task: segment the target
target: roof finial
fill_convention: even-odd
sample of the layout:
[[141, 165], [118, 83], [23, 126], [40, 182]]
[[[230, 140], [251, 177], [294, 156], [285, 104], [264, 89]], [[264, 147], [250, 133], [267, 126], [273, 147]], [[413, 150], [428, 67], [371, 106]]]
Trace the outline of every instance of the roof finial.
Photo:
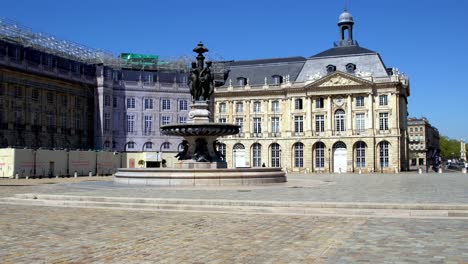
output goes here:
[[344, 0], [344, 12], [347, 12], [347, 0]]

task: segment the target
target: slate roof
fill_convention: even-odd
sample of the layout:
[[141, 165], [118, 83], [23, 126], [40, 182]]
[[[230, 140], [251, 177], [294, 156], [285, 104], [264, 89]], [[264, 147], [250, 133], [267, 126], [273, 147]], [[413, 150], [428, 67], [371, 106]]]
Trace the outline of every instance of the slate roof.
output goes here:
[[336, 56], [352, 55], [359, 54], [368, 54], [372, 53], [376, 54], [376, 52], [356, 45], [352, 45], [354, 46], [335, 47], [324, 51], [310, 57], [311, 58], [325, 57]]
[[290, 80], [294, 81], [300, 72], [306, 60], [304, 57], [289, 57], [285, 58], [280, 58], [264, 59], [240, 61], [231, 61], [228, 67], [230, 71], [225, 85], [229, 85], [229, 79], [232, 80], [232, 84], [235, 86], [237, 82], [237, 79], [242, 77], [249, 79], [250, 85], [263, 85], [265, 82], [265, 77], [267, 77], [267, 81], [269, 84], [273, 84], [272, 76], [277, 75], [283, 76], [290, 75]]
[[346, 66], [349, 62], [357, 66], [355, 72], [359, 72], [370, 75], [374, 77], [389, 77], [385, 66], [378, 53], [365, 48], [360, 47], [356, 45], [357, 46], [351, 46], [335, 47], [322, 52], [308, 58], [308, 59], [300, 73], [295, 81], [298, 82], [304, 82], [308, 80], [309, 76], [314, 76], [318, 73], [321, 77], [327, 75], [326, 66], [331, 65], [336, 66], [336, 71], [346, 72]]

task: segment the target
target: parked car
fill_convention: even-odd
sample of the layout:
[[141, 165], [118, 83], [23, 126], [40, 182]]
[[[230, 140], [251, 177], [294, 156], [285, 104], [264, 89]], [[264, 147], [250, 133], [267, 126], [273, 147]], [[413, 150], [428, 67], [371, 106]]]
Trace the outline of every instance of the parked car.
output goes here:
[[460, 170], [464, 168], [465, 168], [465, 163], [463, 162], [451, 162], [453, 163], [449, 163], [447, 168], [450, 169], [456, 170]]

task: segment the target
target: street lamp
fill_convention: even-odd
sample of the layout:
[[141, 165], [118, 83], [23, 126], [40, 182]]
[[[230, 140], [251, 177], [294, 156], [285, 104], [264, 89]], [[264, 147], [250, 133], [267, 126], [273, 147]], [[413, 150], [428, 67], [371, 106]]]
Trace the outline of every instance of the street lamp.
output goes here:
[[331, 173], [331, 150], [332, 149], [328, 148], [329, 156], [329, 173]]

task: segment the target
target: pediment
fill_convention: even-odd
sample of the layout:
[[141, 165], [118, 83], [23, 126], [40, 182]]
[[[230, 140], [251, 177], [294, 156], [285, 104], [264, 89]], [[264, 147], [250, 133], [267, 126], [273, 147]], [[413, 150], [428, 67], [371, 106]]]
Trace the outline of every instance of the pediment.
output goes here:
[[345, 86], [349, 86], [372, 85], [372, 82], [366, 80], [349, 74], [339, 72], [335, 72], [335, 73], [325, 76], [309, 84], [308, 87], [328, 87]]

